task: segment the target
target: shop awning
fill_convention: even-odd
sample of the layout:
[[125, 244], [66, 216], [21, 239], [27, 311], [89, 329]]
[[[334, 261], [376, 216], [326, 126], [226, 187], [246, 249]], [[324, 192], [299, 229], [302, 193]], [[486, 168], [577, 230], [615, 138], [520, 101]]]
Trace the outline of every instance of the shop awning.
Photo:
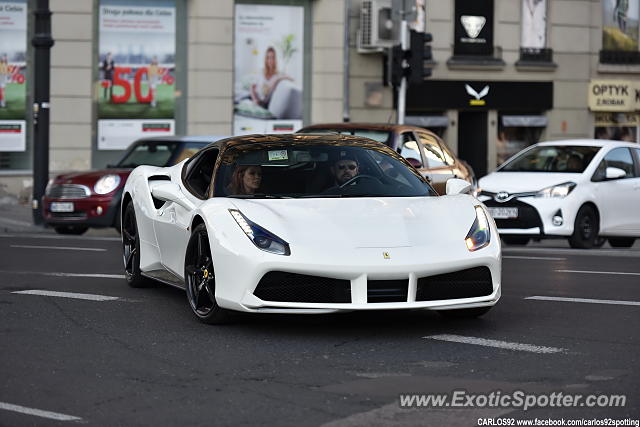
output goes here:
[[405, 116], [405, 124], [428, 128], [441, 127], [448, 127], [449, 121], [446, 116], [432, 116]]
[[546, 127], [548, 123], [548, 120], [546, 116], [530, 115], [502, 115], [502, 125], [506, 127]]

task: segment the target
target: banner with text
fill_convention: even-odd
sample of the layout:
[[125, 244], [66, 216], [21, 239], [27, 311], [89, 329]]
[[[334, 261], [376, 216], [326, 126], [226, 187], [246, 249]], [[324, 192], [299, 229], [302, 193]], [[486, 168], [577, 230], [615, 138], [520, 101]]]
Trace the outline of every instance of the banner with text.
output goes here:
[[123, 150], [139, 137], [161, 135], [173, 135], [175, 131], [175, 43], [176, 13], [175, 0], [130, 1], [114, 0], [100, 0], [99, 17], [99, 80], [97, 84], [98, 116], [98, 150]]
[[27, 38], [27, 0], [6, 0], [0, 2], [0, 152], [21, 152], [26, 150], [26, 60]]

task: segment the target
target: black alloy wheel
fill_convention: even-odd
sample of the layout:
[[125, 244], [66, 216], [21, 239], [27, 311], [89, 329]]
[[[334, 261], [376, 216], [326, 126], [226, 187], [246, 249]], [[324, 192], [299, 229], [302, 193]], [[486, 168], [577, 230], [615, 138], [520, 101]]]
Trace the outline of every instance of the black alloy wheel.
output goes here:
[[84, 226], [54, 226], [54, 230], [59, 234], [66, 235], [81, 235], [85, 233], [88, 229], [88, 227]]
[[599, 229], [599, 223], [597, 213], [593, 207], [586, 205], [580, 208], [576, 216], [573, 235], [569, 237], [569, 243], [572, 248], [586, 249], [590, 249], [594, 247], [598, 237]]
[[632, 247], [635, 242], [635, 238], [633, 237], [609, 237], [608, 240], [610, 245], [615, 248], [628, 248]]
[[134, 207], [132, 201], [126, 206], [122, 224], [122, 233], [121, 233], [123, 248], [123, 258], [126, 282], [132, 287], [144, 287], [150, 285], [150, 280], [142, 276], [140, 268], [140, 244]]
[[226, 323], [229, 319], [229, 311], [218, 306], [215, 296], [215, 275], [213, 261], [210, 248], [207, 230], [205, 224], [200, 224], [195, 228], [187, 246], [185, 261], [185, 281], [187, 297], [192, 311], [200, 321], [210, 324]]

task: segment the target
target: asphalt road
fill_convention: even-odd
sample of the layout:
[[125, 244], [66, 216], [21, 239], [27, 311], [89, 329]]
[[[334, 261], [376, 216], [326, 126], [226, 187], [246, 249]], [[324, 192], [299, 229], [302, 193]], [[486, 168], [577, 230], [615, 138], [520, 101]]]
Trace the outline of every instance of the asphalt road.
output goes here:
[[[207, 326], [193, 318], [182, 291], [162, 285], [144, 289], [130, 289], [122, 278], [120, 244], [116, 237], [70, 237], [0, 233], [0, 426], [76, 424], [103, 425], [283, 425], [374, 426], [378, 425], [475, 426], [482, 418], [529, 419], [636, 419], [640, 418], [640, 250], [580, 251], [546, 247], [505, 248], [503, 264], [503, 297], [497, 306], [480, 320], [449, 320], [433, 312], [376, 312], [310, 316], [270, 315], [243, 315], [232, 325]], [[454, 408], [400, 408], [400, 393], [449, 393], [462, 388], [471, 393], [510, 392], [626, 395], [625, 407], [550, 407], [529, 409], [476, 407]], [[118, 299], [94, 300], [16, 293], [35, 290], [87, 294]]]

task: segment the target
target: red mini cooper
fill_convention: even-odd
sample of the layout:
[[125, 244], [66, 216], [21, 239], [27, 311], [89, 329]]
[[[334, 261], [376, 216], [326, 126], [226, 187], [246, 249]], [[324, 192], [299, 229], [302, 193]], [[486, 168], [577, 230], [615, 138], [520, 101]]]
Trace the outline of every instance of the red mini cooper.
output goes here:
[[106, 169], [86, 172], [76, 172], [59, 175], [49, 181], [42, 204], [45, 222], [61, 234], [82, 234], [90, 227], [100, 228], [113, 227], [120, 230], [120, 218], [119, 218], [121, 195], [127, 178], [133, 169], [139, 165], [168, 166], [176, 164], [191, 156], [201, 148], [223, 137], [217, 136], [209, 136], [185, 137], [174, 136], [143, 139], [136, 141], [130, 146], [122, 159], [115, 165], [109, 165]]

